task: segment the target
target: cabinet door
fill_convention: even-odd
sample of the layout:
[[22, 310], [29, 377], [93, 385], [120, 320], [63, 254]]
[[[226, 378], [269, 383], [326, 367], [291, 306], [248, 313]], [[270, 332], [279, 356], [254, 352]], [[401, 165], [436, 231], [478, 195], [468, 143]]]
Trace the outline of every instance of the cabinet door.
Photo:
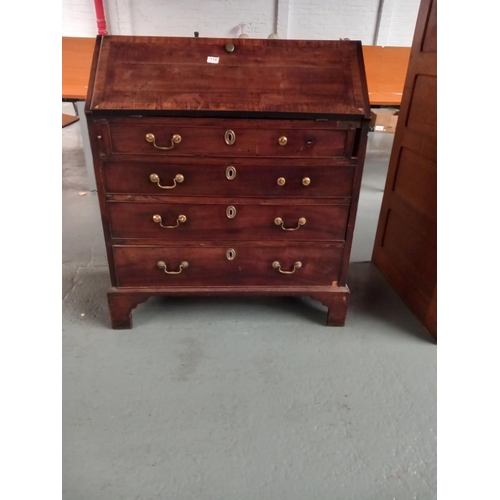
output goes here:
[[416, 26], [408, 70], [391, 157], [372, 258], [376, 265], [409, 307], [433, 336], [437, 337], [436, 288], [437, 265], [436, 246], [437, 164], [436, 154], [437, 142], [436, 116], [437, 112], [437, 15], [437, 0], [422, 0]]

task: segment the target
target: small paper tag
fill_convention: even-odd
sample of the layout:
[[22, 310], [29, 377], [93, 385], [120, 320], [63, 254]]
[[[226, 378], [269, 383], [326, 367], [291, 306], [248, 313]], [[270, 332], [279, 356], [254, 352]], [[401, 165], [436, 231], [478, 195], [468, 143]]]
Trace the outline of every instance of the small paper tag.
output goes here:
[[208, 56], [207, 59], [207, 63], [218, 64], [219, 60], [219, 57]]

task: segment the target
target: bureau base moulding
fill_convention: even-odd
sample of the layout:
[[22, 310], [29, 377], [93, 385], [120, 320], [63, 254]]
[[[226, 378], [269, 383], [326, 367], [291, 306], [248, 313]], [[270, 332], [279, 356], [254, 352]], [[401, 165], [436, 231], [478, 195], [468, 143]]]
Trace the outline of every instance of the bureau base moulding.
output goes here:
[[155, 296], [187, 296], [191, 295], [202, 296], [233, 296], [237, 295], [250, 296], [308, 296], [320, 302], [328, 308], [326, 322], [327, 326], [344, 326], [346, 317], [350, 293], [349, 288], [345, 287], [306, 287], [296, 288], [280, 287], [266, 288], [262, 287], [246, 288], [211, 287], [180, 287], [172, 290], [158, 289], [144, 289], [126, 290], [112, 287], [108, 293], [108, 302], [111, 316], [112, 328], [117, 329], [131, 329], [133, 324], [132, 319], [132, 311], [140, 304]]

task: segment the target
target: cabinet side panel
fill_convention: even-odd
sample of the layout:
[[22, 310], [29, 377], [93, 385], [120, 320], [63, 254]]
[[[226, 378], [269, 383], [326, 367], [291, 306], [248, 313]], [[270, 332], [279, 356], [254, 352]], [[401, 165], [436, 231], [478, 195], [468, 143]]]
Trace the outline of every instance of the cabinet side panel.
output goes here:
[[345, 286], [346, 284], [353, 238], [359, 198], [362, 177], [366, 152], [368, 130], [369, 124], [366, 122], [358, 132], [360, 134], [357, 149], [357, 156], [358, 162], [355, 173], [351, 201], [351, 206], [348, 221], [346, 235], [346, 240], [339, 278], [339, 286]]
[[87, 113], [87, 117], [89, 136], [92, 152], [98, 197], [102, 223], [105, 240], [106, 249], [112, 286], [116, 286], [116, 281], [115, 277], [113, 251], [112, 250], [108, 210], [106, 202], [106, 197], [102, 163], [100, 157], [100, 153], [103, 124], [102, 120], [95, 122], [91, 113]]

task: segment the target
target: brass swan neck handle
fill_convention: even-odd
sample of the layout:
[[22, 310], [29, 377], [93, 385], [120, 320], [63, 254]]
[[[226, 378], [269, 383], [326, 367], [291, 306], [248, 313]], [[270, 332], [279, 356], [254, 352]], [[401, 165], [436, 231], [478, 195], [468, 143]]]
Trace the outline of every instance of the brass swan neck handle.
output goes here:
[[174, 134], [171, 139], [171, 145], [169, 146], [159, 146], [156, 144], [156, 140], [154, 134], [150, 133], [149, 133], [147, 134], [146, 134], [145, 138], [148, 143], [152, 143], [153, 145], [156, 149], [165, 150], [170, 150], [174, 148], [175, 144], [179, 144], [180, 143], [182, 139], [180, 135], [178, 134]]

